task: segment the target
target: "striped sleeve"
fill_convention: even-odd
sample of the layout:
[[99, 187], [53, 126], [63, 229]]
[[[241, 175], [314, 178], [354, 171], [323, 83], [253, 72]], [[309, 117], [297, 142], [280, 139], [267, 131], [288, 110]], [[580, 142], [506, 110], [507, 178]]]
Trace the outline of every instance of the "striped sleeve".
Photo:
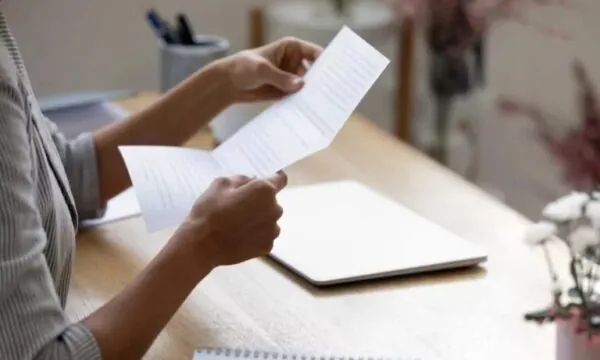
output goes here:
[[100, 188], [98, 172], [98, 164], [93, 137], [91, 133], [84, 133], [72, 140], [67, 140], [55, 124], [51, 120], [44, 118], [51, 133], [53, 141], [57, 148], [59, 153], [68, 178], [70, 187], [76, 204], [79, 219], [83, 220], [102, 217], [105, 212], [105, 204], [101, 203]]
[[88, 360], [101, 358], [99, 347], [90, 331], [80, 324], [69, 323], [62, 308], [44, 255], [47, 239], [43, 229], [40, 214], [35, 205], [35, 189], [32, 175], [34, 171], [31, 158], [32, 150], [29, 140], [24, 102], [16, 84], [0, 79], [0, 298], [0, 359], [6, 360], [53, 359], [77, 359]]

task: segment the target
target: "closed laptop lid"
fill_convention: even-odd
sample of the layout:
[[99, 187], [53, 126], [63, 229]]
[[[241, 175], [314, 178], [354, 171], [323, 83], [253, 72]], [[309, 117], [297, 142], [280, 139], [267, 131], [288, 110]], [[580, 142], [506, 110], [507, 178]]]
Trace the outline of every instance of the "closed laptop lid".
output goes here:
[[281, 232], [270, 255], [290, 270], [316, 285], [326, 285], [377, 278], [476, 265], [488, 257], [482, 248], [465, 240], [409, 209], [358, 182], [349, 180], [322, 183], [285, 189], [277, 197], [285, 212], [280, 221]]

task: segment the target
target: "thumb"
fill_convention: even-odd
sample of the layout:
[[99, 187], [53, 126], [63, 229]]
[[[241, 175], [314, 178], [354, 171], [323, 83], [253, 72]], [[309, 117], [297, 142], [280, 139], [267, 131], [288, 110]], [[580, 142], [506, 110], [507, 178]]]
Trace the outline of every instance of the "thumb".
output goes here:
[[260, 68], [259, 75], [266, 84], [273, 86], [279, 89], [284, 92], [294, 92], [299, 90], [303, 86], [303, 82], [302, 78], [297, 76], [294, 74], [286, 72], [278, 68], [270, 62], [265, 62], [265, 65]]
[[268, 181], [273, 185], [277, 192], [281, 191], [282, 189], [286, 187], [288, 182], [288, 178], [284, 171], [278, 171], [278, 172], [267, 179], [267, 181]]

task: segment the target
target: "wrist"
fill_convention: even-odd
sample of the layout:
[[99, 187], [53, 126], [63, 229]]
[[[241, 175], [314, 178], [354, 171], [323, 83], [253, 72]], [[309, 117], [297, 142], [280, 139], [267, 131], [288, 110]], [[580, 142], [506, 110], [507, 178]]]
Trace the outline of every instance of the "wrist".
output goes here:
[[193, 229], [184, 223], [173, 235], [165, 249], [171, 259], [176, 262], [183, 272], [190, 276], [195, 283], [199, 282], [217, 267], [217, 263], [212, 251], [206, 244], [210, 244], [208, 232], [204, 230], [203, 226], [199, 227], [194, 225]]
[[173, 247], [173, 251], [188, 270], [199, 275], [204, 276], [220, 265], [217, 250], [213, 243], [208, 224], [205, 220], [192, 220], [188, 219], [179, 227], [170, 240], [169, 245]]
[[223, 85], [227, 88], [223, 91], [226, 92], [231, 105], [232, 104], [243, 102], [242, 95], [238, 85], [236, 79], [239, 75], [240, 69], [239, 60], [234, 56], [228, 56], [217, 60], [213, 63], [216, 69], [215, 71], [221, 74], [221, 75], [225, 80]]
[[[219, 59], [205, 66], [183, 81], [174, 88], [169, 91], [167, 98], [176, 100], [179, 111], [189, 112], [193, 114], [204, 113], [208, 113], [211, 118], [226, 108], [234, 103], [235, 94], [229, 67], [224, 59]], [[193, 118], [197, 119], [196, 114]]]
[[[219, 94], [220, 99], [224, 106], [227, 107], [237, 102], [237, 94], [232, 75], [233, 68], [231, 60], [228, 57], [216, 60], [209, 64], [206, 69], [209, 74], [207, 77], [211, 79], [212, 88], [212, 92]], [[207, 86], [204, 82], [201, 86]]]

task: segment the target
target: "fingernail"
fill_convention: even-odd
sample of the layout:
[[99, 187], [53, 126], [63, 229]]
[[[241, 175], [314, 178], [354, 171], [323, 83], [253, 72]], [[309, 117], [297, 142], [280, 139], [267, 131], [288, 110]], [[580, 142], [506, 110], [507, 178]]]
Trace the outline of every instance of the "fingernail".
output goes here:
[[294, 77], [290, 82], [290, 86], [293, 88], [297, 88], [298, 86], [302, 84], [303, 80], [302, 78], [298, 77]]
[[309, 61], [305, 59], [303, 59], [302, 62], [302, 64], [306, 71], [308, 71], [311, 65]]

